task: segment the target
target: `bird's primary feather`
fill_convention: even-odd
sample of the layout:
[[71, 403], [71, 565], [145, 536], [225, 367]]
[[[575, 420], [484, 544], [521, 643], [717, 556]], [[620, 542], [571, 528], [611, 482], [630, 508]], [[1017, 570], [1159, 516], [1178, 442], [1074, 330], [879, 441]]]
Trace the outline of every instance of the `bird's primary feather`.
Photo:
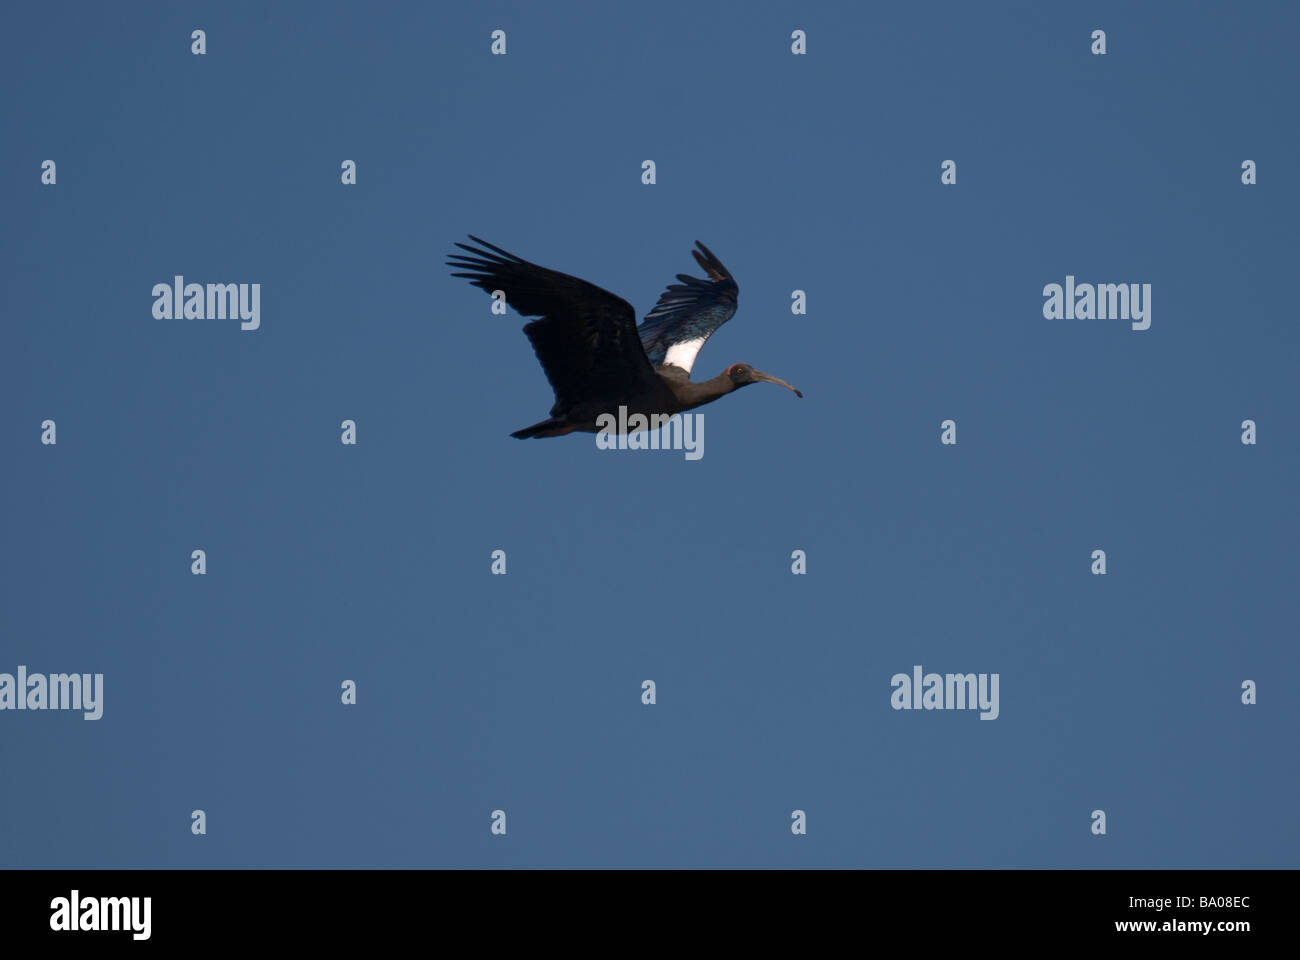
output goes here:
[[738, 286], [730, 273], [705, 245], [697, 241], [693, 256], [708, 276], [707, 280], [680, 274], [676, 276], [682, 283], [669, 285], [637, 331], [650, 362], [655, 366], [671, 364], [689, 373], [699, 351], [712, 333], [735, 314], [738, 304]]
[[550, 416], [562, 418], [580, 406], [596, 406], [635, 391], [658, 391], [662, 388], [637, 334], [635, 309], [621, 298], [584, 280], [535, 265], [471, 235], [471, 239], [485, 250], [459, 243], [455, 244], [474, 256], [452, 254], [447, 265], [466, 271], [454, 274], [490, 293], [502, 289], [507, 302], [522, 315], [539, 317], [523, 327], [554, 391], [556, 400]]

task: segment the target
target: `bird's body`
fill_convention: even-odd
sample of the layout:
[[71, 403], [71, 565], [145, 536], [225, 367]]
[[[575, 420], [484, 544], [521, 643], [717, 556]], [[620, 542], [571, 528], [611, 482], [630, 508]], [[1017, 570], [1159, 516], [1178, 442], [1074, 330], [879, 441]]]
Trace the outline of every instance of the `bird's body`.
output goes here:
[[710, 335], [736, 312], [738, 288], [730, 273], [702, 243], [693, 255], [710, 277], [709, 281], [678, 274], [681, 284], [670, 285], [639, 329], [634, 309], [623, 299], [581, 279], [537, 266], [472, 236], [485, 250], [457, 243], [474, 256], [454, 254], [447, 264], [468, 272], [454, 273], [488, 292], [503, 291], [506, 301], [523, 315], [540, 317], [523, 327], [556, 395], [550, 418], [511, 434], [518, 438], [558, 436], [574, 432], [607, 432], [610, 416], [623, 425], [640, 413], [648, 423], [699, 407], [752, 382], [774, 382], [803, 396], [787, 383], [739, 362], [709, 380], [692, 382], [689, 375], [696, 355]]

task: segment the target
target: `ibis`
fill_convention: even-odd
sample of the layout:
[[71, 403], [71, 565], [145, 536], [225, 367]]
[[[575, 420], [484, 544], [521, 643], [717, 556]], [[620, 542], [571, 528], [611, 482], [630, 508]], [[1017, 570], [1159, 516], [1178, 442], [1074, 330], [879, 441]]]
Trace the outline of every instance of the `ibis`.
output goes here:
[[738, 286], [729, 271], [703, 243], [691, 252], [708, 279], [678, 274], [679, 283], [669, 285], [638, 328], [635, 310], [627, 301], [587, 281], [528, 262], [470, 234], [477, 247], [456, 243], [466, 254], [451, 253], [446, 264], [461, 272], [452, 273], [495, 296], [497, 290], [522, 315], [535, 318], [522, 327], [554, 391], [555, 401], [548, 418], [511, 434], [520, 439], [561, 436], [577, 431], [600, 432], [598, 421], [626, 411], [617, 421], [624, 424], [638, 413], [652, 424], [703, 405], [755, 382], [775, 383], [802, 397], [802, 393], [785, 381], [744, 363], [733, 363], [716, 377], [697, 382], [689, 378], [696, 357], [707, 339], [738, 310]]

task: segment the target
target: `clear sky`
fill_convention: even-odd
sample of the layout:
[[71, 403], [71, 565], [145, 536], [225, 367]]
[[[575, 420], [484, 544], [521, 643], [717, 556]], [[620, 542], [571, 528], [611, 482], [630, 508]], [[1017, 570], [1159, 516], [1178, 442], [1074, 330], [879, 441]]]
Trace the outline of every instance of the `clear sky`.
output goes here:
[[[103, 718], [51, 711], [0, 711], [0, 866], [217, 866], [1298, 866], [1297, 515], [1296, 117], [1298, 14], [1295, 4], [729, 4], [691, 3], [25, 4], [0, 21], [0, 408], [4, 414], [0, 526], [0, 672], [103, 672]], [[760, 384], [704, 408], [706, 454], [598, 450], [591, 434], [518, 442], [507, 434], [544, 418], [553, 398], [515, 315], [492, 316], [489, 299], [442, 265], [467, 232], [613, 291], [645, 313], [703, 240], [739, 281], [740, 311], [700, 352], [697, 379], [742, 360], [794, 383], [806, 398]], [[178, 275], [199, 283], [261, 283], [260, 329], [221, 319], [155, 319], [151, 288]], [[891, 709], [892, 676], [924, 671], [998, 674], [1000, 712]], [[1077, 282], [1152, 284], [1150, 330], [1119, 319], [1045, 319], [1043, 287]], [[507, 55], [490, 54], [492, 30], [506, 30]], [[791, 54], [792, 30], [807, 31], [807, 55]], [[807, 315], [791, 314], [792, 290], [807, 291]], [[939, 443], [943, 420], [957, 422], [957, 445]], [[357, 422], [357, 445], [340, 443], [342, 420]], [[206, 30], [206, 55], [191, 54], [191, 30]], [[192, 810], [206, 811], [207, 835], [190, 833]], [[192, 550], [206, 550], [207, 574], [191, 574]]]

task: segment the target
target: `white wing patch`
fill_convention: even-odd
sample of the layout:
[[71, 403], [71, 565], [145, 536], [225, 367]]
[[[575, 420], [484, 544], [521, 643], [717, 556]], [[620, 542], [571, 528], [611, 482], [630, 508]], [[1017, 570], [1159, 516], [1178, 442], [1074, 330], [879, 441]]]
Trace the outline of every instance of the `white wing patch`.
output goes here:
[[666, 351], [664, 365], [674, 365], [684, 370], [689, 374], [696, 358], [706, 338], [699, 338], [691, 340], [683, 341], [671, 345]]

